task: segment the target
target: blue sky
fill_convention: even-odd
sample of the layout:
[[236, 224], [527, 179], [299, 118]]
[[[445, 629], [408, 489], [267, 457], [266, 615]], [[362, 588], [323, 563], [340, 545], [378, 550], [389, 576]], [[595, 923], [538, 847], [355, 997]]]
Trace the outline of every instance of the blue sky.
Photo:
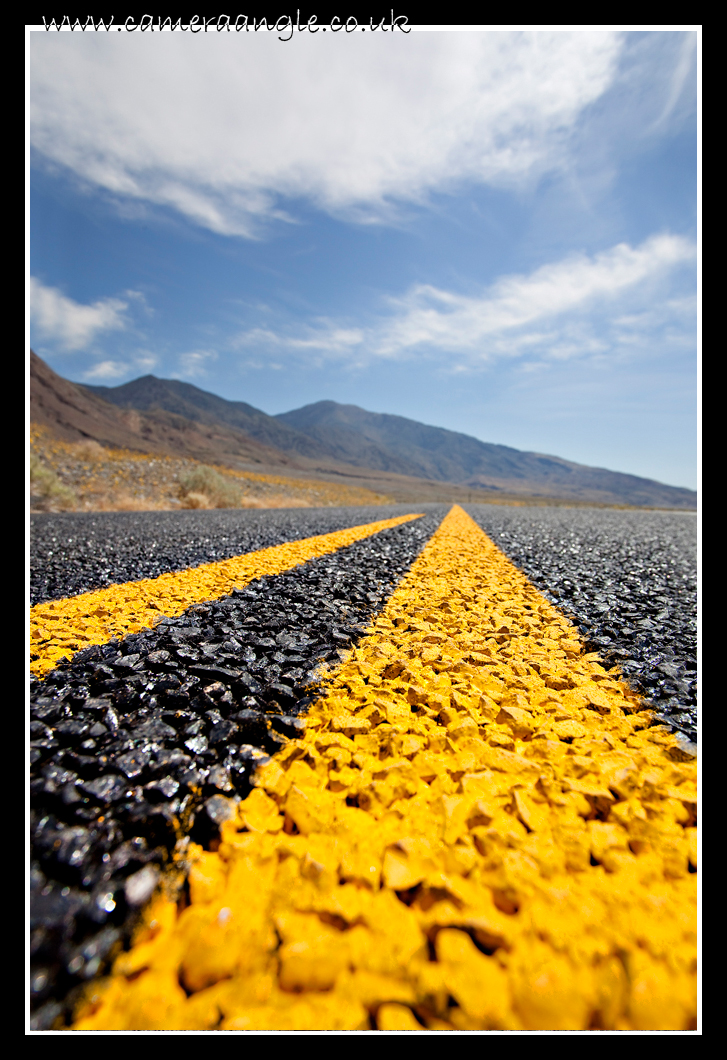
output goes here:
[[295, 34], [290, 41], [250, 34], [30, 33], [30, 337], [32, 346], [59, 374], [79, 382], [115, 385], [148, 373], [184, 381], [275, 414], [326, 398], [400, 415], [504, 444], [693, 488], [697, 480], [697, 341], [698, 35], [694, 30], [612, 31], [588, 27], [583, 31], [415, 30], [408, 34]]

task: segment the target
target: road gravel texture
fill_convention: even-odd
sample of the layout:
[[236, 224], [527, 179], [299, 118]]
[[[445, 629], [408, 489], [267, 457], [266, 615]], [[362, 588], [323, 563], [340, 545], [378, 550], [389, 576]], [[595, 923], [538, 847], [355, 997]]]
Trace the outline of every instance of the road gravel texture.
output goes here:
[[[129, 940], [139, 910], [151, 895], [181, 836], [178, 828], [205, 846], [216, 834], [230, 797], [246, 797], [255, 767], [303, 729], [301, 716], [315, 696], [316, 681], [360, 636], [441, 522], [449, 505], [418, 505], [424, 516], [282, 574], [259, 580], [221, 600], [197, 606], [151, 630], [83, 651], [40, 681], [31, 679], [31, 990], [34, 1030], [68, 1021], [83, 985], [103, 972], [110, 955]], [[466, 508], [483, 529], [547, 596], [577, 621], [585, 638], [648, 694], [671, 724], [694, 739], [694, 525], [687, 516], [656, 513], [502, 508], [471, 505]], [[117, 513], [34, 517], [31, 536], [33, 603], [64, 597], [117, 582], [138, 579], [412, 511], [407, 505], [370, 508], [252, 512]]]
[[280, 510], [196, 510], [173, 512], [134, 512], [31, 514], [30, 568], [30, 605], [49, 600], [60, 599], [123, 582], [157, 577], [162, 574], [229, 558], [276, 545], [418, 511], [434, 510], [432, 505], [419, 506], [404, 505]]
[[[303, 728], [299, 715], [308, 706], [317, 676], [339, 660], [381, 607], [447, 512], [443, 505], [425, 517], [381, 533], [282, 575], [261, 579], [219, 601], [194, 607], [180, 618], [163, 620], [155, 629], [83, 651], [32, 686], [31, 697], [31, 990], [35, 1012], [31, 1026], [41, 1030], [70, 1015], [80, 987], [103, 970], [107, 956], [118, 943], [128, 942], [138, 908], [149, 898], [180, 836], [173, 821], [180, 818], [193, 839], [205, 843], [213, 838], [229, 797], [248, 795], [253, 769]], [[303, 522], [308, 534], [360, 523], [372, 513], [357, 509]], [[291, 515], [283, 513], [261, 534], [255, 529], [244, 539], [261, 548], [284, 539]], [[230, 528], [239, 513], [227, 513]]]
[[619, 666], [626, 679], [657, 709], [661, 721], [697, 742], [696, 516], [681, 513], [584, 509], [509, 508], [471, 504], [466, 510], [531, 581], [577, 625], [589, 651], [598, 651], [606, 663]]

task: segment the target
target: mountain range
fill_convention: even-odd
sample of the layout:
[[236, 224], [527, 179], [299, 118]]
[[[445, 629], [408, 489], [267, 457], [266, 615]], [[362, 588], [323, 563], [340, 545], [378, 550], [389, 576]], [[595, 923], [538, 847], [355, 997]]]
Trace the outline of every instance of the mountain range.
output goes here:
[[465, 434], [430, 426], [396, 415], [380, 414], [326, 400], [272, 417], [242, 401], [231, 401], [182, 381], [160, 379], [150, 374], [116, 387], [80, 385], [61, 378], [31, 351], [31, 419], [68, 440], [90, 437], [104, 445], [185, 456], [231, 466], [349, 480], [380, 488], [402, 500], [456, 499], [465, 490], [472, 500], [516, 498], [643, 507], [696, 509], [696, 492], [623, 473], [581, 465], [561, 458], [484, 442]]

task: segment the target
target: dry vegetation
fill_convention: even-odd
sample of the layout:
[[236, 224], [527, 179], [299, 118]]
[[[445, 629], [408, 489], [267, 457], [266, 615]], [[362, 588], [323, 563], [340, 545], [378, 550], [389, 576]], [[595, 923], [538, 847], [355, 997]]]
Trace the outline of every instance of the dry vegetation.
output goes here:
[[485, 503], [519, 507], [534, 506], [620, 508], [627, 509], [633, 506], [498, 492], [447, 483], [433, 482], [363, 469], [358, 479], [348, 474], [349, 484], [331, 481], [332, 473], [309, 479], [238, 470], [218, 465], [209, 466], [194, 459], [145, 454], [129, 450], [107, 448], [90, 439], [74, 443], [58, 440], [44, 427], [32, 423], [30, 445], [30, 511], [94, 511], [235, 508], [331, 507], [399, 503]]
[[154, 456], [125, 450], [108, 449], [91, 440], [74, 443], [60, 441], [33, 424], [30, 443], [30, 511], [55, 511], [172, 510], [176, 509], [326, 507], [392, 503], [391, 497], [362, 488], [315, 480], [296, 479], [208, 466], [191, 459]]

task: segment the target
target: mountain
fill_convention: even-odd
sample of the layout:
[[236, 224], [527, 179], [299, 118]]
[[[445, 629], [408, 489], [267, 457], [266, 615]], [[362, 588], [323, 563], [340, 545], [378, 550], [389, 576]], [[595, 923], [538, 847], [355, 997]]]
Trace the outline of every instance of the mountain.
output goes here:
[[49, 430], [52, 435], [66, 441], [74, 442], [90, 438], [109, 448], [125, 448], [134, 451], [164, 455], [190, 457], [207, 462], [283, 466], [291, 464], [291, 458], [286, 453], [257, 441], [241, 430], [211, 422], [203, 424], [162, 408], [144, 411], [129, 405], [120, 408], [94, 391], [104, 391], [109, 388], [89, 388], [69, 381], [58, 375], [31, 350], [30, 355], [30, 421]]
[[577, 464], [561, 458], [484, 442], [464, 434], [426, 425], [400, 416], [371, 413], [353, 405], [342, 405], [332, 401], [323, 401], [276, 416], [277, 420], [306, 434], [328, 450], [337, 459], [351, 464], [483, 489], [499, 489], [585, 501], [636, 505], [696, 508], [696, 492], [626, 474]]
[[230, 401], [188, 383], [146, 376], [117, 387], [85, 386], [62, 379], [31, 351], [31, 421], [43, 424], [68, 441], [91, 437], [105, 445], [183, 456], [234, 467], [252, 466], [362, 485], [408, 502], [417, 500], [487, 501], [492, 499], [687, 509], [696, 509], [696, 493], [632, 475], [582, 465], [557, 457], [486, 443], [465, 434], [430, 426], [400, 416], [372, 413], [353, 405], [323, 401], [272, 417], [242, 401]]
[[83, 387], [90, 393], [121, 408], [150, 412], [164, 411], [190, 421], [210, 426], [226, 425], [265, 445], [287, 454], [295, 453], [315, 459], [330, 457], [329, 449], [318, 444], [306, 433], [301, 433], [272, 417], [244, 402], [228, 400], [181, 381], [160, 379], [151, 374], [116, 387], [92, 386]]

